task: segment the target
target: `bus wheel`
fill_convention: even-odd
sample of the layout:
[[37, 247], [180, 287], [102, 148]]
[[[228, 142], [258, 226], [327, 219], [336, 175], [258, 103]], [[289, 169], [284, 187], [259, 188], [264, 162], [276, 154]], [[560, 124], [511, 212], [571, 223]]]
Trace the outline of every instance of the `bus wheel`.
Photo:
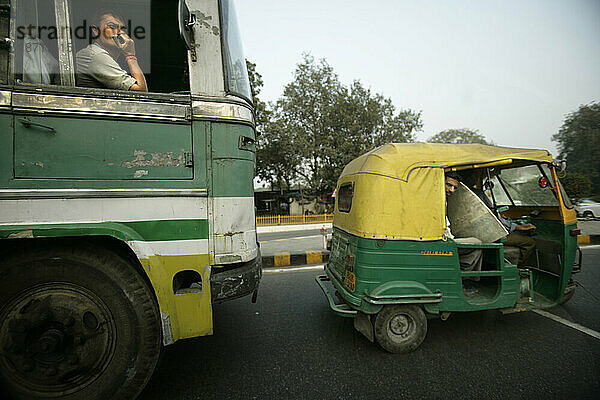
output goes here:
[[387, 351], [393, 353], [405, 353], [413, 351], [418, 348], [426, 336], [427, 328], [427, 322], [425, 314], [421, 307], [413, 305], [392, 305], [390, 306], [385, 306], [377, 315], [374, 326], [375, 336], [379, 344]]
[[142, 278], [127, 262], [107, 251], [85, 251], [74, 249], [53, 249], [47, 248], [7, 257], [0, 261], [0, 379], [14, 398], [83, 399], [135, 398], [147, 383], [157, 362], [161, 347], [160, 321], [154, 297]]

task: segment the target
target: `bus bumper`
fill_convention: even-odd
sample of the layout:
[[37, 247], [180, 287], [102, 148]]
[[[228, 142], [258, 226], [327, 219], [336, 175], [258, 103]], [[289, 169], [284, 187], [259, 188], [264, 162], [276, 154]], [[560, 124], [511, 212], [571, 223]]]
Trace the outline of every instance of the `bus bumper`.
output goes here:
[[227, 266], [213, 266], [211, 277], [211, 295], [213, 304], [242, 297], [257, 292], [262, 274], [262, 259], [259, 252], [257, 257], [253, 260], [243, 263], [236, 264], [235, 267]]

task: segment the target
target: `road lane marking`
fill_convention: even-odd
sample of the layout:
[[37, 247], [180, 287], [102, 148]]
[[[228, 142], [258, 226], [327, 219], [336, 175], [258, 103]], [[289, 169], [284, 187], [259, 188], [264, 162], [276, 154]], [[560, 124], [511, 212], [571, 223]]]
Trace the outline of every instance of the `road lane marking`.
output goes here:
[[578, 324], [562, 318], [543, 310], [531, 310], [540, 315], [575, 329], [581, 332], [591, 336], [595, 338], [600, 339], [600, 332], [595, 331]]
[[263, 273], [282, 273], [291, 272], [306, 271], [310, 271], [323, 270], [324, 266], [323, 264], [319, 265], [316, 265], [300, 267], [278, 268], [267, 268], [263, 269]]
[[578, 246], [582, 249], [596, 249], [600, 248], [600, 245], [580, 245]]

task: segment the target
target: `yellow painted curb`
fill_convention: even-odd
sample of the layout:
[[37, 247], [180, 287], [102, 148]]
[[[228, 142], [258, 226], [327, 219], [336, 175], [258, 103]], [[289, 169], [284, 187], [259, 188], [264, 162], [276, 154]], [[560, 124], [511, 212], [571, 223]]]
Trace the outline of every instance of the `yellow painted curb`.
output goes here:
[[579, 235], [577, 238], [577, 243], [580, 244], [590, 244], [591, 242], [591, 240], [590, 235]]
[[274, 255], [274, 266], [279, 267], [284, 266], [288, 266], [291, 264], [290, 261], [290, 254], [288, 253], [280, 253]]
[[306, 253], [306, 264], [319, 264], [323, 262], [322, 252], [320, 251], [309, 251], [307, 252]]

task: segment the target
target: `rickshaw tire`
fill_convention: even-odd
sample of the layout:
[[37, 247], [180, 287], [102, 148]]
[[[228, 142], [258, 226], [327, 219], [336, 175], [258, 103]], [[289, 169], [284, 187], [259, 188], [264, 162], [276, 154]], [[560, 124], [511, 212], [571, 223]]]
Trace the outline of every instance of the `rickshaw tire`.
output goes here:
[[391, 353], [406, 353], [411, 352], [417, 349], [423, 341], [427, 332], [427, 319], [423, 310], [420, 306], [414, 305], [387, 305], [376, 316], [374, 324], [374, 333], [377, 341], [383, 349]]

